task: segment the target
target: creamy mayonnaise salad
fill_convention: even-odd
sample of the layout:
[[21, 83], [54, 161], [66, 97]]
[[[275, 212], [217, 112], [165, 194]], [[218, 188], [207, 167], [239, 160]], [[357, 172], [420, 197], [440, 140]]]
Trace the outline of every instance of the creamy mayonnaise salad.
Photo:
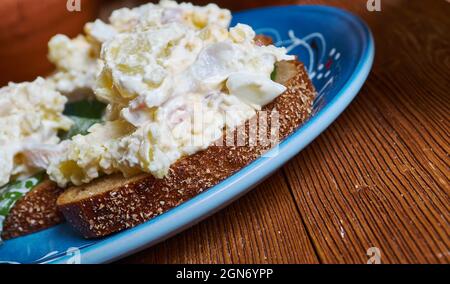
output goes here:
[[99, 20], [85, 25], [85, 34], [72, 39], [64, 35], [58, 35], [52, 38], [49, 43], [49, 59], [57, 68], [55, 73], [47, 79], [54, 83], [57, 90], [70, 97], [89, 94], [94, 89], [96, 77], [102, 68], [102, 62], [98, 59], [102, 43], [106, 42], [120, 33], [126, 33], [140, 31], [174, 22], [184, 25], [193, 29], [202, 29], [212, 24], [226, 29], [229, 25], [231, 20], [231, 14], [229, 10], [221, 9], [216, 4], [210, 4], [206, 6], [195, 6], [190, 3], [178, 3], [174, 1], [161, 0], [159, 4], [150, 3], [134, 8], [124, 8], [114, 11], [109, 18], [109, 24]]
[[[167, 175], [171, 166], [179, 159], [207, 148], [220, 138], [225, 127], [233, 129], [255, 115], [257, 111], [285, 91], [285, 87], [270, 79], [276, 62], [284, 60], [294, 60], [293, 56], [287, 55], [285, 49], [272, 46], [259, 46], [254, 42], [255, 33], [251, 27], [241, 24], [229, 28], [231, 13], [213, 4], [203, 7], [163, 0], [158, 4], [148, 4], [132, 9], [125, 8], [114, 12], [107, 23], [98, 20], [85, 26], [85, 34], [72, 39], [59, 35], [55, 36], [49, 43], [49, 58], [57, 66], [57, 71], [45, 81], [39, 78], [37, 83], [52, 86], [53, 90], [42, 91], [40, 96], [54, 96], [59, 98], [44, 108], [53, 110], [52, 115], [44, 115], [41, 119], [43, 127], [17, 138], [18, 145], [36, 145], [46, 144], [53, 145], [59, 142], [55, 134], [58, 129], [67, 129], [71, 122], [61, 114], [65, 100], [57, 91], [68, 95], [80, 89], [90, 89], [97, 99], [107, 104], [104, 122], [92, 126], [87, 135], [76, 135], [71, 139], [60, 142], [51, 154], [41, 154], [38, 146], [35, 157], [45, 157], [45, 167], [50, 178], [63, 187], [72, 184], [78, 185], [89, 182], [102, 175], [120, 172], [126, 176], [145, 171], [160, 179]], [[1, 174], [1, 181], [7, 181], [10, 176], [25, 172], [28, 167], [38, 167], [37, 162], [24, 162], [23, 155], [16, 155], [29, 149], [24, 146], [5, 151], [9, 158], [8, 171]], [[37, 135], [36, 142], [24, 143], [28, 135]], [[9, 137], [6, 141], [17, 141]]]
[[48, 167], [50, 157], [54, 152], [55, 145], [61, 142], [57, 135], [59, 130], [68, 130], [72, 124], [71, 120], [62, 114], [67, 99], [58, 92], [53, 89], [51, 85], [42, 78], [38, 78], [34, 82], [30, 82], [18, 84], [11, 83], [7, 86], [0, 89], [0, 186], [7, 184], [13, 176], [15, 178], [27, 177]]
[[102, 69], [102, 63], [99, 59], [95, 48], [87, 39], [85, 36], [81, 35], [73, 39], [71, 39], [64, 35], [56, 35], [48, 42], [49, 49], [48, 58], [56, 67], [56, 72], [47, 79], [50, 83], [54, 84], [55, 89], [69, 97], [80, 98], [84, 93], [84, 98], [92, 94], [92, 90], [95, 85], [96, 77]]

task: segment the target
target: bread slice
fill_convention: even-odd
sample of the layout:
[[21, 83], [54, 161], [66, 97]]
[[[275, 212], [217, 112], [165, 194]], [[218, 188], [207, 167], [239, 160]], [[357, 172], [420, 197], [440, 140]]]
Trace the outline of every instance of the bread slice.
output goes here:
[[254, 40], [256, 45], [261, 46], [265, 46], [272, 45], [273, 43], [273, 39], [271, 37], [261, 34], [259, 34], [255, 36]]
[[17, 201], [4, 221], [3, 226], [3, 231], [0, 237], [5, 240], [15, 238], [45, 229], [60, 223], [64, 221], [64, 217], [58, 210], [56, 204], [56, 200], [63, 191], [63, 189], [59, 188], [55, 183], [47, 179], [39, 184], [25, 195], [24, 197]]
[[[141, 174], [137, 176], [125, 178], [120, 174], [102, 177], [86, 185], [68, 188], [58, 199], [57, 204], [59, 209], [71, 225], [86, 238], [97, 238], [138, 225], [169, 210], [217, 184], [249, 164], [270, 148], [270, 145], [265, 145], [250, 146], [247, 138], [244, 146], [211, 146], [205, 150], [181, 159], [171, 167], [168, 175], [162, 179], [158, 179], [149, 174]], [[294, 132], [311, 115], [313, 103], [316, 93], [302, 63], [295, 61], [278, 63], [276, 80], [287, 87], [286, 91], [263, 109], [269, 111], [276, 109], [279, 114], [279, 136], [282, 140]], [[247, 120], [244, 134], [249, 135], [249, 122]], [[236, 135], [236, 131], [232, 131], [231, 135]], [[227, 137], [224, 131], [223, 140]]]

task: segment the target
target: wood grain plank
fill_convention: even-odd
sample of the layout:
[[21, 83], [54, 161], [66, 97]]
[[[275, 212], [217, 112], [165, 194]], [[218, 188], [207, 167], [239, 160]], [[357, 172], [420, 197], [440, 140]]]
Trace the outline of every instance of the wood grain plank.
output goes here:
[[377, 44], [377, 58], [372, 74], [358, 97], [341, 117], [305, 151], [298, 156], [284, 170], [301, 212], [305, 218], [307, 228], [319, 253], [321, 261], [327, 263], [363, 263], [367, 261], [366, 249], [375, 246], [381, 249], [383, 263], [448, 263], [450, 259], [449, 164], [448, 154], [450, 149], [449, 124], [450, 37], [450, 18], [444, 16], [450, 13], [450, 5], [442, 1], [409, 1], [407, 7], [403, 1], [383, 1], [383, 12], [372, 15], [362, 14], [371, 25]]
[[281, 173], [277, 173], [255, 189], [249, 194], [213, 216], [179, 235], [151, 248], [122, 260], [121, 263], [263, 263], [317, 263], [318, 259], [284, 178]]

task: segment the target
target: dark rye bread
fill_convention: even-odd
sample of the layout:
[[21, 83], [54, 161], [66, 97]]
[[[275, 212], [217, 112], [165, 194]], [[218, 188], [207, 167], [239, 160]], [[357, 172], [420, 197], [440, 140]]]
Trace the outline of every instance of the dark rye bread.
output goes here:
[[49, 180], [45, 180], [38, 185], [24, 196], [24, 197], [17, 201], [4, 221], [3, 226], [3, 231], [0, 237], [5, 240], [22, 236], [45, 229], [60, 223], [63, 222], [64, 218], [62, 214], [57, 210], [56, 201], [58, 197], [64, 190], [60, 188], [54, 183]]
[[[205, 150], [181, 159], [171, 167], [168, 175], [162, 179], [157, 179], [149, 174], [143, 174], [133, 177], [125, 178], [120, 174], [100, 178], [86, 185], [68, 188], [57, 200], [58, 207], [70, 224], [86, 238], [102, 237], [121, 230], [135, 226], [161, 214], [217, 184], [253, 161], [270, 148], [270, 145], [249, 146], [247, 138], [245, 146], [211, 146]], [[269, 111], [276, 108], [279, 113], [279, 136], [282, 140], [292, 133], [310, 116], [315, 95], [315, 91], [302, 63], [295, 61], [278, 63], [277, 70], [277, 81], [288, 87], [286, 91], [263, 109]], [[249, 123], [247, 120], [245, 131], [247, 136]], [[237, 135], [235, 130], [232, 135]]]

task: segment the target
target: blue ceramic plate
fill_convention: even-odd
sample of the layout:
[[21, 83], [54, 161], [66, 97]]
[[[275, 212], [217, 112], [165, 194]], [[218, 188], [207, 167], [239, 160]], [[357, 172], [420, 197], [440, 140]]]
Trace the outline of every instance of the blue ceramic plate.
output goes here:
[[290, 53], [297, 55], [305, 64], [319, 94], [315, 104], [314, 116], [304, 125], [279, 145], [276, 155], [268, 155], [259, 159], [218, 185], [170, 211], [139, 226], [100, 240], [84, 240], [72, 231], [70, 227], [64, 224], [38, 233], [5, 242], [0, 248], [0, 261], [15, 263], [99, 263], [110, 262], [153, 245], [182, 231], [214, 213], [245, 194], [295, 155], [312, 141], [334, 121], [358, 93], [370, 71], [374, 56], [374, 43], [368, 27], [358, 18], [342, 10], [323, 6], [287, 6], [258, 9], [234, 14], [234, 24], [239, 22], [249, 24], [259, 33], [270, 35], [278, 45], [287, 47]]

